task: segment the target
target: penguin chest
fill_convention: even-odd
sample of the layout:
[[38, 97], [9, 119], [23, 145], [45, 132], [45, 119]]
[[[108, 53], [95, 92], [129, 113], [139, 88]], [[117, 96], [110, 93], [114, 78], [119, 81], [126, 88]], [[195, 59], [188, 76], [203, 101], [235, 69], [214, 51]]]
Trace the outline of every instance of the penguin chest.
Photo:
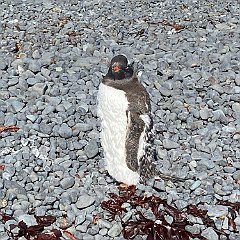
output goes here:
[[102, 147], [103, 147], [106, 164], [106, 168], [111, 176], [115, 178], [117, 181], [126, 183], [127, 184], [137, 184], [139, 180], [139, 174], [133, 171], [127, 167], [126, 160], [126, 141], [127, 133], [129, 130], [130, 121], [127, 113], [129, 103], [128, 102], [125, 92], [106, 85], [101, 83], [99, 87], [98, 98], [98, 115], [101, 120], [101, 135], [100, 133]]

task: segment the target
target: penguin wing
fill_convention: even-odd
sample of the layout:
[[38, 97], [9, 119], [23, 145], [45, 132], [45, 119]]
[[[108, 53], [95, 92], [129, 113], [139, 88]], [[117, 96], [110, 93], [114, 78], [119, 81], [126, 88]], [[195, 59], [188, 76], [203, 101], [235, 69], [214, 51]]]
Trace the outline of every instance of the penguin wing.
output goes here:
[[134, 91], [137, 89], [132, 89], [131, 94], [126, 94], [129, 102], [129, 106], [127, 112], [128, 126], [126, 140], [126, 163], [129, 168], [134, 171], [138, 171], [139, 173], [140, 160], [145, 153], [145, 149], [147, 144], [148, 137], [148, 133], [151, 127], [150, 108], [150, 102], [148, 94], [143, 86], [139, 84], [138, 86], [138, 91]]

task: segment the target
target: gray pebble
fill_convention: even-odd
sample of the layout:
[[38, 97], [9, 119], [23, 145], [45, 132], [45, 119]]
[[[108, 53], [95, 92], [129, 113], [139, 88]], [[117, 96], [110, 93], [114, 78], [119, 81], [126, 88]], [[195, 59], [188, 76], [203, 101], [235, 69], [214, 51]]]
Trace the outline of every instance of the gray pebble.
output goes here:
[[72, 177], [67, 177], [63, 179], [60, 181], [60, 186], [64, 189], [66, 190], [67, 189], [71, 188], [75, 183], [75, 179]]
[[82, 209], [86, 208], [92, 205], [93, 203], [94, 205], [95, 199], [93, 196], [87, 195], [81, 195], [78, 199], [77, 203], [76, 204], [77, 208]]
[[15, 112], [20, 112], [23, 108], [25, 105], [23, 102], [16, 100], [12, 98], [7, 101], [12, 105], [12, 106]]
[[32, 91], [36, 93], [40, 96], [44, 95], [47, 89], [47, 84], [45, 83], [38, 83], [34, 84], [31, 88], [30, 86], [29, 91]]
[[206, 108], [202, 108], [200, 111], [200, 116], [203, 120], [207, 120], [209, 117], [209, 110]]
[[23, 221], [28, 227], [30, 226], [37, 225], [37, 222], [35, 217], [33, 216], [35, 215], [24, 214], [20, 216], [19, 216], [17, 220], [19, 221], [17, 222]]
[[41, 66], [42, 66], [38, 60], [31, 60], [28, 67], [29, 69], [30, 70], [35, 73], [40, 72], [41, 68]]
[[175, 149], [179, 147], [180, 145], [177, 143], [169, 139], [164, 139], [163, 142], [163, 147], [166, 149]]
[[76, 136], [79, 132], [85, 132], [89, 131], [93, 129], [93, 126], [89, 124], [85, 123], [77, 123], [73, 128], [73, 130]]
[[59, 131], [59, 135], [64, 138], [68, 138], [72, 137], [72, 129], [65, 123], [63, 123], [60, 127], [58, 131]]
[[30, 120], [30, 121], [34, 123], [36, 121], [37, 117], [36, 115], [28, 114], [30, 115], [26, 115], [26, 118]]
[[7, 113], [5, 116], [5, 123], [4, 121], [5, 126], [7, 126], [16, 125], [17, 121], [16, 116], [12, 113]]
[[208, 216], [212, 217], [216, 217], [227, 216], [228, 214], [228, 207], [226, 206], [217, 205], [215, 206], [208, 206]]
[[165, 187], [165, 182], [163, 181], [156, 181], [155, 179], [154, 186], [155, 188], [161, 191], [165, 191], [166, 185]]
[[122, 230], [122, 226], [118, 223], [115, 224], [109, 229], [108, 234], [110, 237], [114, 238], [118, 236], [120, 234]]
[[197, 188], [201, 185], [201, 182], [202, 181], [198, 180], [194, 182], [190, 187], [191, 190], [195, 190]]
[[104, 219], [99, 219], [97, 223], [98, 224], [100, 228], [105, 228], [110, 229], [112, 226], [112, 224], [108, 221]]
[[240, 113], [240, 103], [233, 103], [232, 106], [233, 111], [237, 113]]
[[86, 219], [86, 212], [85, 211], [81, 211], [76, 217], [75, 222], [76, 225], [81, 225]]
[[210, 240], [217, 240], [219, 239], [217, 234], [213, 229], [212, 227], [208, 227], [207, 229], [203, 230], [201, 235], [207, 239]]
[[92, 140], [89, 141], [89, 142], [84, 149], [85, 152], [88, 158], [92, 158], [96, 156], [97, 155], [99, 151], [97, 142], [96, 141], [92, 139]]

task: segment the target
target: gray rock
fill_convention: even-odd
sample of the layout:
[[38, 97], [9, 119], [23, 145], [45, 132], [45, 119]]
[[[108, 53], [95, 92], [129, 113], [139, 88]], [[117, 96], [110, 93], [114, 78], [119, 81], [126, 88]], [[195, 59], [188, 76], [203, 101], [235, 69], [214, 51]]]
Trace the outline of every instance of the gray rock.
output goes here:
[[34, 60], [30, 61], [28, 68], [30, 68], [28, 69], [35, 73], [42, 71], [41, 70], [42, 65], [40, 63], [38, 60]]
[[5, 111], [7, 110], [7, 106], [6, 101], [4, 101], [0, 99], [0, 111], [6, 112]]
[[85, 132], [89, 131], [93, 129], [93, 126], [89, 124], [85, 123], [77, 123], [73, 128], [73, 130], [76, 135], [80, 132]]
[[221, 94], [225, 92], [224, 91], [223, 87], [218, 84], [214, 84], [216, 85], [212, 85], [212, 89], [213, 89]]
[[81, 211], [81, 213], [80, 213], [76, 216], [75, 223], [77, 225], [81, 225], [86, 219], [86, 212], [85, 211]]
[[6, 180], [5, 179], [4, 184], [5, 188], [12, 192], [16, 194], [20, 194], [25, 195], [27, 194], [26, 190], [20, 185], [17, 182]]
[[13, 99], [9, 99], [8, 101], [12, 106], [15, 112], [20, 112], [23, 108], [25, 105], [25, 104], [20, 101]]
[[154, 186], [157, 190], [164, 191], [165, 191], [166, 185], [165, 187], [165, 182], [163, 181], [156, 181], [155, 179]]
[[33, 50], [32, 56], [34, 59], [38, 59], [41, 58], [41, 55], [38, 49], [37, 48], [34, 52]]
[[39, 82], [39, 79], [35, 77], [31, 77], [33, 78], [29, 78], [27, 79], [27, 83], [31, 86], [32, 86]]
[[75, 179], [72, 177], [67, 177], [63, 179], [60, 181], [60, 186], [64, 189], [66, 190], [67, 189], [71, 188], [75, 183]]
[[79, 197], [77, 202], [76, 205], [77, 208], [82, 209], [86, 208], [92, 205], [92, 203], [93, 205], [95, 201], [95, 197], [89, 195], [83, 194], [85, 195], [82, 195]]
[[59, 135], [64, 138], [68, 138], [72, 137], [73, 133], [71, 128], [65, 123], [64, 123], [60, 126], [59, 131]]
[[240, 113], [240, 103], [233, 103], [232, 106], [233, 111], [237, 113]]
[[60, 104], [62, 100], [61, 97], [56, 96], [58, 97], [50, 97], [46, 96], [45, 98], [48, 103], [53, 106], [56, 106]]
[[187, 225], [185, 228], [185, 229], [193, 234], [199, 234], [201, 230], [202, 229], [198, 226], [200, 225], [194, 224], [193, 226]]
[[84, 103], [81, 103], [78, 107], [76, 111], [82, 115], [86, 115], [87, 111], [88, 113], [89, 108], [88, 104]]
[[114, 238], [118, 236], [118, 234], [119, 236], [122, 230], [122, 226], [118, 223], [117, 223], [115, 224], [109, 229], [108, 234], [110, 237]]
[[233, 173], [233, 178], [237, 181], [239, 181], [240, 179], [240, 170], [238, 170]]
[[112, 226], [112, 224], [108, 221], [104, 219], [99, 219], [97, 223], [98, 224], [100, 228], [105, 228], [110, 229]]
[[41, 133], [47, 134], [51, 134], [52, 130], [52, 125], [44, 123], [45, 122], [41, 122], [39, 125], [39, 129]]
[[208, 216], [213, 217], [218, 217], [227, 216], [228, 214], [228, 207], [226, 206], [217, 205], [215, 206], [208, 206]]
[[8, 84], [8, 86], [12, 86], [16, 85], [19, 81], [20, 80], [16, 77], [11, 77], [13, 78], [9, 79]]
[[1, 61], [0, 64], [0, 70], [2, 70], [6, 69], [7, 65], [5, 62]]
[[191, 190], [195, 190], [197, 188], [201, 185], [201, 182], [202, 181], [198, 180], [194, 182], [190, 187]]
[[35, 217], [33, 216], [35, 215], [24, 214], [20, 216], [18, 216], [18, 222], [23, 221], [28, 227], [30, 226], [37, 225], [37, 222]]
[[179, 148], [180, 145], [177, 143], [169, 139], [164, 139], [163, 142], [163, 147], [166, 149], [174, 149]]
[[41, 96], [44, 95], [47, 89], [47, 84], [45, 83], [38, 83], [34, 84], [31, 88], [30, 86], [29, 91], [32, 91], [36, 93]]
[[133, 212], [132, 211], [128, 211], [124, 216], [122, 219], [122, 223], [123, 221], [124, 223], [128, 221], [131, 217], [133, 214]]
[[193, 152], [192, 150], [191, 158], [194, 160], [208, 159], [206, 160], [211, 159], [211, 155], [207, 153], [203, 152], [200, 152], [195, 150]]
[[219, 239], [217, 234], [213, 229], [212, 227], [208, 227], [207, 229], [203, 230], [201, 235], [207, 239], [210, 240], [217, 240]]
[[42, 115], [48, 115], [48, 114], [53, 112], [55, 109], [55, 107], [50, 105], [47, 105], [43, 111], [42, 110]]
[[38, 117], [39, 116], [35, 115], [29, 114], [30, 115], [26, 115], [26, 118], [30, 120], [30, 121], [34, 123]]
[[168, 96], [166, 97], [171, 96], [172, 92], [172, 91], [162, 87], [159, 89], [160, 93], [164, 96]]
[[225, 167], [224, 168], [224, 172], [229, 173], [235, 173], [236, 172], [236, 168], [235, 167], [227, 166]]
[[5, 116], [5, 123], [4, 121], [5, 126], [7, 126], [16, 125], [17, 121], [16, 116], [12, 113], [7, 113]]
[[88, 158], [92, 158], [96, 156], [98, 154], [99, 150], [98, 145], [96, 141], [97, 140], [93, 140], [93, 139], [89, 141], [89, 142], [84, 149], [85, 152]]
[[86, 57], [84, 58], [80, 58], [72, 65], [75, 67], [85, 67], [90, 69], [92, 65], [95, 65], [99, 63], [100, 59], [95, 57]]
[[178, 209], [183, 209], [187, 207], [188, 203], [189, 202], [180, 199], [178, 200], [176, 200], [175, 203]]
[[200, 116], [203, 120], [207, 120], [209, 117], [209, 109], [205, 107], [206, 108], [202, 108], [200, 111]]

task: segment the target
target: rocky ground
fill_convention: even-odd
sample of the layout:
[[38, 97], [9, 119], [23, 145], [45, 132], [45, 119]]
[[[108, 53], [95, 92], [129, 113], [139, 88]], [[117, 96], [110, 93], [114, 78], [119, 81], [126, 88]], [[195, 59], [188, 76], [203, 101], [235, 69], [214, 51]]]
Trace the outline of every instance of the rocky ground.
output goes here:
[[[96, 95], [100, 81], [106, 73], [110, 59], [116, 54], [125, 54], [134, 64], [139, 71], [140, 80], [147, 89], [151, 97], [152, 109], [156, 138], [153, 144], [157, 151], [159, 167], [163, 173], [188, 178], [185, 182], [175, 183], [163, 181], [150, 181], [145, 185], [139, 184], [136, 191], [139, 196], [157, 196], [184, 212], [189, 204], [197, 205], [200, 209], [207, 210], [207, 215], [214, 220], [215, 225], [205, 224], [201, 219], [190, 214], [187, 217], [191, 223], [184, 228], [192, 234], [198, 234], [208, 240], [227, 239], [234, 240], [239, 239], [240, 221], [239, 209], [240, 195], [239, 185], [240, 181], [240, 50], [240, 5], [238, 0], [214, 1], [182, 1], [178, 0], [164, 1], [117, 1], [101, 0], [85, 1], [21, 0], [9, 1], [1, 0], [0, 8], [0, 126], [16, 126], [20, 129], [16, 132], [6, 131], [2, 132], [0, 138], [0, 211], [0, 240], [17, 239], [26, 240], [26, 233], [19, 235], [19, 230], [28, 228], [19, 226], [20, 221], [28, 226], [40, 224], [36, 216], [52, 216], [56, 217], [42, 232], [54, 229], [60, 230], [60, 236], [52, 239], [123, 239], [122, 226], [118, 215], [114, 220], [109, 219], [108, 211], [100, 206], [101, 202], [108, 199], [108, 193], [119, 193], [118, 184], [106, 173], [99, 138], [99, 120], [96, 114]], [[123, 203], [127, 210], [124, 221], [133, 219], [134, 208], [128, 203]], [[150, 209], [142, 209], [144, 215], [155, 219]], [[134, 239], [146, 239], [146, 235], [137, 235]], [[172, 221], [170, 214], [165, 216], [168, 222]], [[236, 204], [223, 206], [228, 201]]]

